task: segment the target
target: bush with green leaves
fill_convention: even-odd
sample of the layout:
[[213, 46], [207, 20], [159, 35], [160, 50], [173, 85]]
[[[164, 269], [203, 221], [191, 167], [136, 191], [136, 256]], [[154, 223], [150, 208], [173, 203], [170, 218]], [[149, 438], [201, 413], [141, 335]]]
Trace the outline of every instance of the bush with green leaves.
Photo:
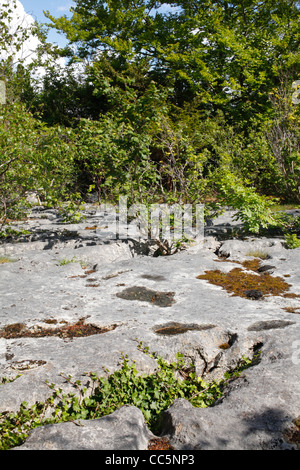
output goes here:
[[80, 202], [76, 201], [75, 202], [76, 196], [79, 198], [81, 194], [73, 194], [70, 200], [66, 202], [59, 208], [59, 213], [62, 219], [62, 222], [68, 224], [76, 224], [84, 221], [87, 218], [83, 215], [82, 211], [84, 208], [83, 204], [80, 204]]
[[272, 104], [272, 117], [267, 124], [266, 133], [266, 138], [273, 156], [275, 160], [281, 176], [281, 183], [279, 189], [280, 194], [285, 200], [300, 203], [299, 183], [300, 179], [300, 107], [295, 105], [292, 100], [292, 83], [295, 78], [292, 70], [287, 73], [281, 73], [278, 86], [274, 88], [270, 94], [270, 100]]
[[139, 374], [134, 362], [130, 363], [128, 356], [122, 355], [122, 361], [121, 368], [112, 373], [105, 369], [105, 377], [92, 372], [85, 374], [88, 378], [84, 386], [80, 380], [73, 380], [71, 375], [61, 377], [74, 387], [74, 393], [63, 394], [63, 388], [57, 388], [55, 384], [46, 382], [53, 392], [45, 402], [37, 402], [29, 407], [27, 402], [22, 403], [18, 412], [14, 413], [6, 412], [0, 414], [0, 450], [5, 450], [22, 444], [32, 429], [42, 425], [77, 420], [95, 419], [110, 414], [122, 406], [131, 405], [138, 407], [142, 412], [149, 428], [155, 433], [159, 432], [162, 412], [168, 408], [176, 398], [186, 398], [194, 407], [205, 407], [212, 406], [222, 395], [228, 383], [235, 378], [240, 376], [242, 371], [253, 365], [259, 354], [250, 359], [243, 356], [235, 370], [226, 372], [222, 381], [207, 383], [197, 376], [193, 365], [186, 365], [182, 354], [178, 353], [174, 362], [169, 363], [155, 353], [149, 355], [148, 348], [143, 348], [141, 342], [139, 348], [157, 361], [157, 370], [151, 374]]
[[250, 186], [243, 182], [225, 163], [214, 176], [216, 186], [219, 192], [219, 202], [223, 205], [228, 206], [236, 210], [235, 219], [240, 220], [243, 225], [243, 229], [248, 232], [257, 233], [261, 230], [259, 229], [278, 225], [278, 221], [274, 216], [272, 209], [272, 207], [275, 202], [271, 199], [257, 193], [254, 187]]
[[74, 151], [70, 137], [71, 131], [60, 127], [48, 128], [40, 122], [20, 103], [16, 103], [7, 105], [0, 110], [0, 222], [4, 223], [9, 218], [16, 218], [21, 216], [29, 205], [26, 199], [27, 191], [37, 190], [44, 203], [54, 205], [69, 195], [74, 185]]
[[285, 237], [285, 244], [288, 249], [292, 249], [299, 248], [300, 246], [300, 240], [297, 236], [297, 234], [286, 234]]
[[35, 149], [37, 134], [32, 116], [24, 110], [24, 105], [16, 104], [11, 106], [7, 106], [0, 111], [0, 221], [16, 215], [20, 212], [25, 200], [26, 190], [32, 189], [37, 161]]

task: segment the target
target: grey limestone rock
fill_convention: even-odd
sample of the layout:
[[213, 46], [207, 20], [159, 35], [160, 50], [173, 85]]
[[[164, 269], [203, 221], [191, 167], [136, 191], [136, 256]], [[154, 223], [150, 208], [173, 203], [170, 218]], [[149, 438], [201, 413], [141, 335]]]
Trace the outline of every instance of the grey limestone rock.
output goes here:
[[[211, 408], [194, 408], [188, 401], [181, 399], [176, 400], [173, 404], [164, 414], [162, 420], [164, 424], [163, 433], [168, 436], [172, 445], [178, 449], [207, 450], [286, 450], [299, 449], [299, 428], [295, 424], [295, 419], [298, 415], [299, 405], [299, 388], [297, 366], [291, 368], [289, 364], [290, 360], [281, 358], [277, 349], [277, 357], [269, 355], [269, 360], [262, 359], [261, 363], [238, 378], [230, 384], [224, 398]], [[288, 368], [289, 373], [283, 373], [284, 366]], [[296, 374], [296, 381], [292, 374]]]
[[100, 419], [90, 420], [83, 420], [72, 422], [68, 422], [51, 425], [47, 425], [33, 430], [23, 445], [14, 448], [14, 450], [115, 450], [115, 449], [128, 451], [139, 450], [147, 450], [148, 444], [153, 435], [148, 429], [145, 424], [142, 412], [137, 408], [124, 406], [113, 413]]
[[[8, 240], [0, 245], [0, 255], [10, 257], [12, 262], [0, 263], [0, 379], [16, 379], [0, 384], [0, 412], [17, 411], [23, 400], [30, 405], [48, 398], [50, 393], [45, 381], [56, 384], [67, 393], [70, 387], [60, 373], [81, 381], [87, 372], [104, 373], [104, 368], [112, 372], [120, 367], [122, 354], [134, 361], [140, 373], [155, 373], [157, 362], [138, 347], [140, 343], [172, 363], [179, 351], [187, 364], [193, 364], [197, 374], [206, 381], [221, 380], [226, 372], [237, 367], [243, 357], [253, 358], [260, 349], [259, 361], [229, 385], [223, 397], [211, 408], [197, 409], [184, 399], [176, 400], [162, 418], [162, 432], [176, 449], [299, 449], [300, 361], [300, 272], [300, 249], [287, 250], [281, 239], [254, 238], [220, 241], [210, 235], [172, 256], [153, 257], [146, 240], [104, 240], [93, 230], [97, 220], [92, 206], [85, 209], [86, 221], [75, 226], [60, 224], [56, 212], [37, 207], [30, 218], [20, 225], [19, 229], [31, 229], [31, 236], [19, 243]], [[84, 424], [64, 423], [35, 429], [19, 449], [146, 449], [151, 435], [144, 422], [141, 412], [133, 407], [125, 407], [108, 416]], [[209, 270], [220, 270], [225, 273], [240, 265], [235, 263], [259, 257], [270, 258], [275, 274], [288, 282], [287, 295], [265, 295], [258, 300], [230, 295], [225, 289], [197, 277]], [[83, 324], [93, 333], [87, 336], [80, 331]], [[66, 335], [77, 326], [78, 336]], [[224, 215], [218, 225], [231, 223]], [[160, 298], [169, 300], [163, 303], [156, 301]]]

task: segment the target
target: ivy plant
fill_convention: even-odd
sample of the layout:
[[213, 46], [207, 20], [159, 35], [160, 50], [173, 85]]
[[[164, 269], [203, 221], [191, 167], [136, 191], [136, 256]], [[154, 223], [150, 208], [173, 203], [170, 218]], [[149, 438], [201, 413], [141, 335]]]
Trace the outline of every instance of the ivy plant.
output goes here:
[[5, 412], [0, 414], [0, 450], [6, 450], [22, 444], [27, 437], [30, 431], [38, 426], [68, 421], [94, 419], [108, 415], [124, 405], [134, 405], [142, 411], [147, 425], [154, 433], [159, 432], [162, 412], [168, 408], [176, 398], [186, 398], [193, 406], [200, 407], [212, 406], [223, 394], [226, 385], [244, 370], [254, 364], [254, 360], [243, 357], [235, 370], [226, 373], [223, 380], [207, 383], [197, 376], [193, 365], [186, 365], [182, 354], [177, 353], [175, 362], [169, 363], [155, 353], [149, 354], [148, 348], [144, 348], [140, 342], [139, 348], [157, 361], [157, 370], [151, 374], [139, 374], [134, 362], [130, 362], [128, 355], [122, 355], [121, 367], [112, 373], [104, 368], [105, 376], [98, 376], [94, 371], [85, 374], [88, 378], [84, 386], [80, 380], [75, 380], [69, 375], [60, 374], [66, 381], [74, 387], [74, 391], [66, 394], [54, 384], [46, 382], [52, 392], [48, 399], [44, 402], [37, 402], [29, 407], [27, 402], [23, 402], [16, 413]]

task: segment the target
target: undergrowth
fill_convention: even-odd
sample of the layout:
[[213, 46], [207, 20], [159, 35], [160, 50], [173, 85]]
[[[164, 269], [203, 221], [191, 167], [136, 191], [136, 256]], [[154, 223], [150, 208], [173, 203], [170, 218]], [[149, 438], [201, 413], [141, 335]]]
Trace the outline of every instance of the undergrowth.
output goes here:
[[297, 236], [297, 234], [293, 234], [295, 233], [291, 234], [286, 234], [285, 237], [285, 242], [286, 248], [291, 249], [299, 248], [300, 246], [300, 240]]
[[84, 386], [78, 379], [74, 381], [70, 375], [66, 376], [60, 374], [66, 381], [74, 387], [74, 393], [63, 393], [62, 388], [58, 388], [55, 384], [46, 382], [52, 392], [48, 399], [44, 402], [37, 402], [29, 408], [28, 402], [23, 402], [16, 413], [6, 412], [0, 414], [0, 450], [6, 450], [21, 445], [27, 437], [30, 431], [38, 426], [76, 420], [83, 420], [100, 418], [113, 412], [124, 405], [134, 405], [142, 411], [147, 425], [152, 432], [158, 433], [160, 428], [160, 419], [162, 412], [168, 408], [176, 398], [186, 398], [194, 407], [208, 407], [213, 405], [223, 394], [224, 389], [230, 380], [240, 375], [243, 370], [253, 365], [254, 361], [243, 357], [235, 370], [225, 374], [224, 379], [218, 382], [206, 383], [196, 375], [194, 366], [185, 366], [182, 354], [178, 353], [175, 362], [169, 363], [155, 353], [150, 355], [147, 348], [142, 348], [142, 342], [138, 347], [157, 361], [157, 372], [150, 374], [139, 374], [133, 361], [131, 364], [127, 356], [122, 355], [121, 368], [111, 374], [105, 369], [107, 377], [100, 377], [95, 373], [91, 372], [86, 374], [88, 379]]

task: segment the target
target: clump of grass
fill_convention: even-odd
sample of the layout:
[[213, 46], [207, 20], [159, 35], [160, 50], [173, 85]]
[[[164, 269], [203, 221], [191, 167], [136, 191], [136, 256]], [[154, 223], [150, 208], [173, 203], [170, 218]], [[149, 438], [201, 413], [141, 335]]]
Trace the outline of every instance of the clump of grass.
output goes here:
[[72, 263], [78, 262], [76, 258], [74, 256], [72, 259], [68, 259], [66, 258], [59, 260], [58, 266], [62, 266]]
[[6, 256], [0, 256], [0, 264], [10, 263], [11, 262], [15, 262], [16, 260]]
[[250, 251], [246, 253], [246, 256], [252, 257], [259, 258], [263, 260], [265, 260], [269, 258], [269, 254], [266, 252], [258, 249], [256, 250], [250, 250]]

